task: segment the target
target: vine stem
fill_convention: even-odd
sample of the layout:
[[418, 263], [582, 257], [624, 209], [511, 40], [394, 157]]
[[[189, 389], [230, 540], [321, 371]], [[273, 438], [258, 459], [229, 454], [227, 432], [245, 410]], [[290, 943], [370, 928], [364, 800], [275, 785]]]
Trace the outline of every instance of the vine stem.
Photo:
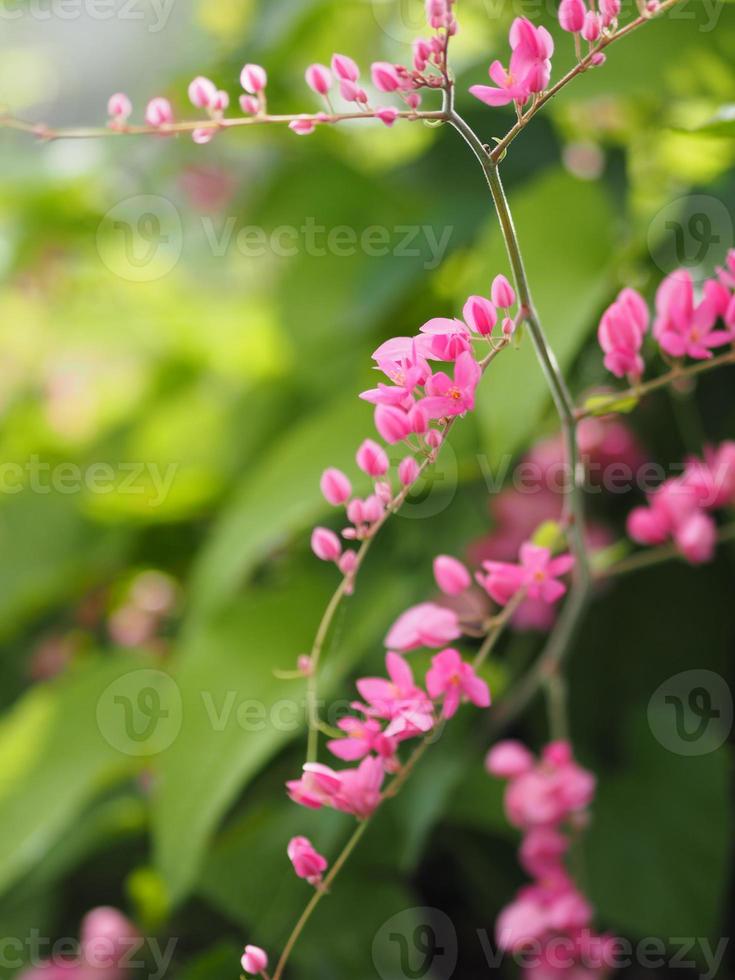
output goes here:
[[509, 146], [526, 127], [533, 117], [570, 82], [591, 68], [594, 57], [615, 42], [628, 35], [650, 21], [660, 16], [683, 0], [664, 0], [655, 11], [648, 15], [642, 15], [612, 34], [605, 36], [561, 79], [537, 98], [526, 112], [521, 114], [517, 122], [502, 139], [498, 140], [490, 155], [496, 164], [503, 158]]
[[[630, 399], [639, 399], [648, 394], [683, 380], [689, 379], [723, 366], [735, 364], [735, 348], [724, 354], [686, 366], [678, 366], [666, 373], [650, 381], [638, 384], [622, 391], [609, 394], [609, 404], [612, 412], [617, 403]], [[595, 405], [593, 410], [583, 406], [576, 409], [575, 416], [578, 422], [593, 415], [598, 415], [605, 411], [607, 401]]]
[[[683, 558], [673, 544], [637, 552], [611, 565], [605, 569], [601, 569], [595, 573], [595, 577], [602, 580], [609, 578], [621, 576], [677, 559]], [[717, 535], [717, 543], [720, 544], [735, 540], [735, 523], [730, 523], [719, 529]]]

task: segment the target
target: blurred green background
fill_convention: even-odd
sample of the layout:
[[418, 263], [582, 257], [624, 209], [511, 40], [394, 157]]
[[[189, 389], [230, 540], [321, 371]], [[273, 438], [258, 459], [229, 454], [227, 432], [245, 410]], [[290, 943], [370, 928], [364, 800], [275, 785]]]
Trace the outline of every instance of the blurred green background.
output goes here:
[[[359, 124], [300, 138], [276, 127], [232, 132], [201, 148], [184, 137], [40, 143], [0, 130], [0, 467], [0, 937], [76, 936], [81, 916], [95, 904], [119, 905], [151, 936], [177, 939], [170, 977], [236, 977], [245, 940], [278, 951], [309, 892], [287, 866], [285, 842], [302, 832], [333, 855], [349, 821], [295, 808], [281, 789], [302, 763], [301, 686], [273, 678], [307, 649], [335, 576], [307, 551], [310, 526], [329, 518], [317, 488], [325, 464], [351, 466], [356, 444], [372, 430], [370, 409], [355, 396], [370, 383], [370, 352], [386, 337], [412, 332], [429, 316], [458, 314], [465, 297], [508, 269], [482, 175], [458, 137], [443, 126]], [[608, 64], [568, 89], [513, 147], [503, 168], [541, 315], [577, 395], [606, 380], [593, 336], [600, 310], [625, 283], [652, 295], [660, 278], [682, 262], [709, 276], [733, 241], [735, 128], [706, 122], [735, 100], [735, 5], [691, 3], [610, 50]], [[660, 684], [685, 669], [712, 670], [726, 685], [735, 635], [732, 550], [721, 549], [714, 564], [695, 570], [674, 563], [615, 584], [594, 603], [572, 657], [571, 719], [578, 756], [600, 775], [600, 792], [586, 844], [585, 878], [603, 927], [630, 938], [726, 937], [731, 830], [728, 748], [686, 758], [654, 738], [647, 705]], [[55, 4], [3, 4], [0, 100], [22, 117], [58, 125], [104, 123], [107, 95], [126, 90], [140, 119], [147, 98], [166, 94], [185, 117], [187, 81], [202, 72], [235, 95], [241, 64], [260, 61], [270, 70], [269, 104], [275, 111], [309, 111], [315, 105], [302, 80], [305, 65], [342, 50], [360, 61], [404, 61], [423, 24], [421, 0], [177, 0], [165, 8], [140, 1], [112, 17], [60, 16]], [[431, 908], [447, 913], [459, 936], [461, 978], [489, 976], [479, 938], [522, 881], [498, 788], [482, 772], [487, 720], [467, 711], [452, 725], [399, 800], [386, 809], [296, 950], [293, 978], [400, 978], [384, 924], [398, 913], [405, 932]], [[485, 381], [477, 413], [457, 427], [436, 476], [383, 533], [329, 645], [324, 695], [345, 702], [356, 672], [380, 668], [384, 631], [399, 611], [431, 592], [431, 558], [440, 551], [458, 554], [492, 527], [484, 472], [555, 429], [551, 405], [527, 342]], [[703, 443], [735, 434], [734, 371], [709, 375], [688, 400], [657, 394], [631, 420], [651, 458], [669, 466]], [[483, 80], [490, 60], [506, 56], [507, 27], [516, 12], [553, 25], [553, 6], [461, 0], [454, 60], [460, 92]], [[506, 637], [491, 668], [496, 698], [543, 637], [520, 633]], [[513, 118], [460, 97], [460, 106], [485, 140], [504, 134]], [[636, 497], [589, 502], [618, 537]], [[537, 704], [516, 731], [536, 747], [547, 737], [543, 707]], [[144, 688], [169, 715], [150, 734]], [[571, 41], [559, 36], [554, 77], [572, 63]], [[123, 701], [131, 707], [130, 729], [116, 722]]]

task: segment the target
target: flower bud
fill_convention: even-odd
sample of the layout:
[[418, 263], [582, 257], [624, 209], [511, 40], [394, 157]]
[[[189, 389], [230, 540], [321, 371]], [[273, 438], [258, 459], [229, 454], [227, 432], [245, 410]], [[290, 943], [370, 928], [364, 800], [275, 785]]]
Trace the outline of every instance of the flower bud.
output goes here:
[[249, 93], [255, 95], [261, 92], [266, 88], [267, 82], [267, 74], [264, 68], [256, 64], [246, 64], [243, 68], [240, 75], [240, 81], [243, 89]]
[[245, 972], [255, 976], [259, 975], [267, 969], [268, 963], [268, 957], [264, 950], [258, 947], [251, 945], [245, 946], [243, 955], [241, 959], [241, 964]]
[[149, 101], [146, 107], [145, 114], [145, 120], [148, 125], [154, 127], [160, 127], [172, 123], [174, 118], [172, 108], [170, 103], [167, 99], [160, 97], [156, 97]]
[[331, 71], [325, 66], [319, 63], [315, 63], [306, 68], [305, 77], [308, 86], [318, 95], [325, 96], [329, 91], [333, 81]]
[[210, 107], [217, 93], [216, 85], [209, 79], [202, 76], [198, 76], [189, 84], [188, 91], [188, 95], [191, 102], [196, 108], [204, 109]]
[[412, 432], [412, 427], [407, 413], [394, 406], [378, 405], [375, 410], [374, 420], [378, 432], [387, 443], [392, 444], [402, 441]]
[[113, 119], [121, 122], [126, 120], [132, 112], [132, 104], [128, 96], [123, 93], [117, 93], [112, 95], [108, 101], [107, 107], [108, 115]]
[[534, 766], [534, 759], [532, 753], [520, 742], [513, 740], [506, 740], [496, 744], [489, 752], [486, 757], [485, 764], [487, 770], [490, 774], [500, 778], [515, 778], [529, 771]]
[[581, 34], [586, 41], [593, 43], [599, 39], [602, 31], [602, 19], [599, 13], [595, 11], [589, 10], [585, 16], [585, 20]]
[[490, 301], [484, 297], [474, 295], [469, 297], [464, 306], [463, 311], [464, 320], [471, 329], [483, 336], [489, 335], [496, 324], [498, 318], [496, 309]]
[[210, 104], [210, 108], [214, 111], [219, 112], [225, 111], [229, 107], [230, 101], [229, 94], [223, 90], [217, 90], [214, 95]]
[[351, 483], [345, 474], [337, 468], [328, 468], [322, 475], [320, 483], [321, 491], [327, 502], [334, 506], [339, 506], [349, 499], [352, 492]]
[[384, 449], [378, 444], [374, 440], [366, 439], [359, 448], [356, 455], [357, 464], [360, 469], [371, 477], [383, 476], [389, 469], [389, 459]]
[[311, 546], [312, 550], [317, 557], [324, 561], [335, 561], [340, 557], [341, 551], [341, 544], [336, 534], [330, 530], [320, 527], [316, 527], [312, 533], [311, 540]]
[[239, 102], [242, 112], [247, 115], [256, 115], [260, 110], [260, 104], [257, 98], [251, 95], [244, 94], [239, 97]]
[[308, 135], [314, 132], [317, 124], [311, 119], [305, 116], [289, 122], [289, 128], [298, 135]]
[[435, 558], [433, 568], [435, 580], [440, 590], [445, 594], [451, 596], [458, 596], [469, 588], [472, 580], [469, 571], [460, 561], [450, 556], [440, 555]]
[[395, 122], [398, 117], [398, 110], [393, 107], [379, 107], [375, 114], [377, 118], [387, 126], [391, 127]]
[[413, 456], [406, 456], [400, 463], [398, 469], [399, 480], [404, 487], [412, 485], [419, 476], [419, 465]]
[[388, 93], [396, 91], [401, 86], [401, 80], [394, 64], [386, 62], [376, 62], [371, 65], [371, 75], [373, 83], [381, 92]]
[[356, 82], [360, 75], [359, 69], [355, 61], [347, 56], [339, 54], [334, 54], [331, 63], [332, 69], [337, 77], [343, 81], [347, 81]]
[[559, 23], [563, 30], [575, 34], [580, 33], [584, 25], [586, 10], [584, 0], [561, 0], [558, 12]]
[[492, 284], [491, 291], [491, 298], [494, 305], [499, 308], [503, 309], [507, 309], [514, 305], [516, 300], [516, 295], [511, 285], [508, 280], [503, 274], [496, 276]]

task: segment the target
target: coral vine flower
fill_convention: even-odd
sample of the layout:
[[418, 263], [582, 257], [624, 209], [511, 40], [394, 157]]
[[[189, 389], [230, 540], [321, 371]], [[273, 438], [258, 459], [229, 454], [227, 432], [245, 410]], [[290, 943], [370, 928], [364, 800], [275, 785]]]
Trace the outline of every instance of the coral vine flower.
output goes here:
[[363, 678], [357, 682], [357, 690], [368, 705], [367, 711], [394, 723], [385, 731], [387, 735], [396, 735], [406, 737], [431, 730], [434, 724], [433, 708], [424, 691], [415, 684], [412, 670], [404, 658], [394, 652], [388, 652], [386, 656], [386, 668], [390, 679], [378, 678]]
[[640, 379], [644, 370], [644, 363], [640, 351], [648, 327], [649, 317], [648, 309], [642, 297], [634, 289], [624, 289], [602, 316], [598, 331], [598, 340], [605, 354], [604, 363], [606, 368], [618, 377], [629, 376], [634, 379]]
[[328, 866], [327, 860], [315, 850], [311, 842], [305, 837], [300, 836], [292, 838], [287, 847], [287, 854], [297, 876], [304, 879], [310, 884], [316, 887], [321, 884], [323, 874]]
[[470, 87], [471, 94], [487, 104], [494, 107], [506, 105], [513, 102], [520, 106], [524, 105], [532, 94], [542, 92], [548, 85], [551, 72], [551, 59], [554, 49], [554, 41], [545, 27], [535, 27], [527, 18], [516, 18], [511, 26], [509, 37], [512, 53], [508, 70], [497, 60], [491, 64], [488, 74], [497, 87], [478, 85]]
[[457, 356], [453, 380], [445, 372], [437, 372], [428, 379], [425, 385], [426, 396], [419, 404], [428, 418], [433, 419], [461, 415], [474, 408], [476, 389], [481, 377], [481, 368], [470, 352], [466, 351]]
[[422, 647], [438, 648], [459, 638], [461, 634], [458, 617], [454, 611], [431, 603], [423, 603], [410, 608], [399, 617], [389, 631], [385, 639], [385, 645], [391, 649], [405, 652]]
[[372, 753], [386, 760], [394, 758], [397, 746], [397, 740], [384, 734], [380, 722], [372, 718], [362, 719], [350, 716], [339, 720], [338, 727], [345, 733], [346, 737], [331, 740], [327, 742], [327, 747], [336, 757], [348, 762], [358, 761]]
[[442, 715], [446, 720], [454, 716], [463, 698], [482, 708], [488, 708], [491, 702], [489, 689], [486, 683], [477, 676], [473, 667], [468, 663], [464, 662], [456, 649], [448, 648], [433, 657], [431, 666], [426, 677], [427, 690], [430, 696], [435, 699], [443, 698]]
[[713, 329], [718, 314], [711, 294], [699, 303], [695, 303], [693, 282], [688, 271], [682, 269], [673, 273], [663, 281], [657, 292], [656, 301], [657, 318], [654, 324], [653, 333], [663, 351], [674, 357], [688, 356], [698, 360], [712, 358], [712, 349], [730, 342], [733, 338], [729, 331]]
[[268, 968], [268, 957], [264, 950], [258, 947], [251, 945], [247, 945], [241, 958], [241, 964], [245, 972], [256, 976], [261, 974]]
[[471, 350], [471, 334], [466, 324], [460, 320], [441, 317], [429, 319], [419, 330], [430, 338], [430, 344], [431, 356], [436, 359], [450, 361], [456, 360], [461, 353]]
[[359, 819], [366, 819], [382, 801], [380, 791], [384, 776], [384, 768], [381, 760], [371, 756], [364, 759], [356, 769], [349, 769], [336, 772], [328, 767], [317, 763], [307, 763], [303, 768], [303, 775], [300, 780], [291, 781], [286, 784], [289, 795], [294, 802], [312, 809], [319, 809], [326, 806], [354, 815]]
[[483, 567], [487, 574], [478, 573], [478, 580], [492, 598], [501, 605], [505, 605], [522, 589], [526, 590], [528, 598], [539, 599], [550, 604], [554, 603], [566, 593], [566, 586], [557, 579], [570, 571], [574, 563], [573, 556], [566, 554], [553, 558], [550, 549], [525, 542], [519, 550], [520, 564], [490, 561], [483, 561]]
[[472, 580], [469, 571], [460, 561], [450, 556], [440, 555], [435, 558], [433, 565], [434, 577], [441, 591], [450, 596], [458, 596], [469, 588]]

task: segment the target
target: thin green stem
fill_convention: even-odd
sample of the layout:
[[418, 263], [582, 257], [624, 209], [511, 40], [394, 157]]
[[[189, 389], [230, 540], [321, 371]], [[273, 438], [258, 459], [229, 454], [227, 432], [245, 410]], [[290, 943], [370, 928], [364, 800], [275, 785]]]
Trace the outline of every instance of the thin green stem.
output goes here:
[[[658, 547], [639, 551], [609, 566], [610, 567], [596, 571], [596, 578], [603, 579], [621, 576], [677, 559], [683, 560], [680, 553], [672, 543]], [[735, 540], [735, 523], [731, 523], [718, 530], [716, 543], [720, 544]]]

